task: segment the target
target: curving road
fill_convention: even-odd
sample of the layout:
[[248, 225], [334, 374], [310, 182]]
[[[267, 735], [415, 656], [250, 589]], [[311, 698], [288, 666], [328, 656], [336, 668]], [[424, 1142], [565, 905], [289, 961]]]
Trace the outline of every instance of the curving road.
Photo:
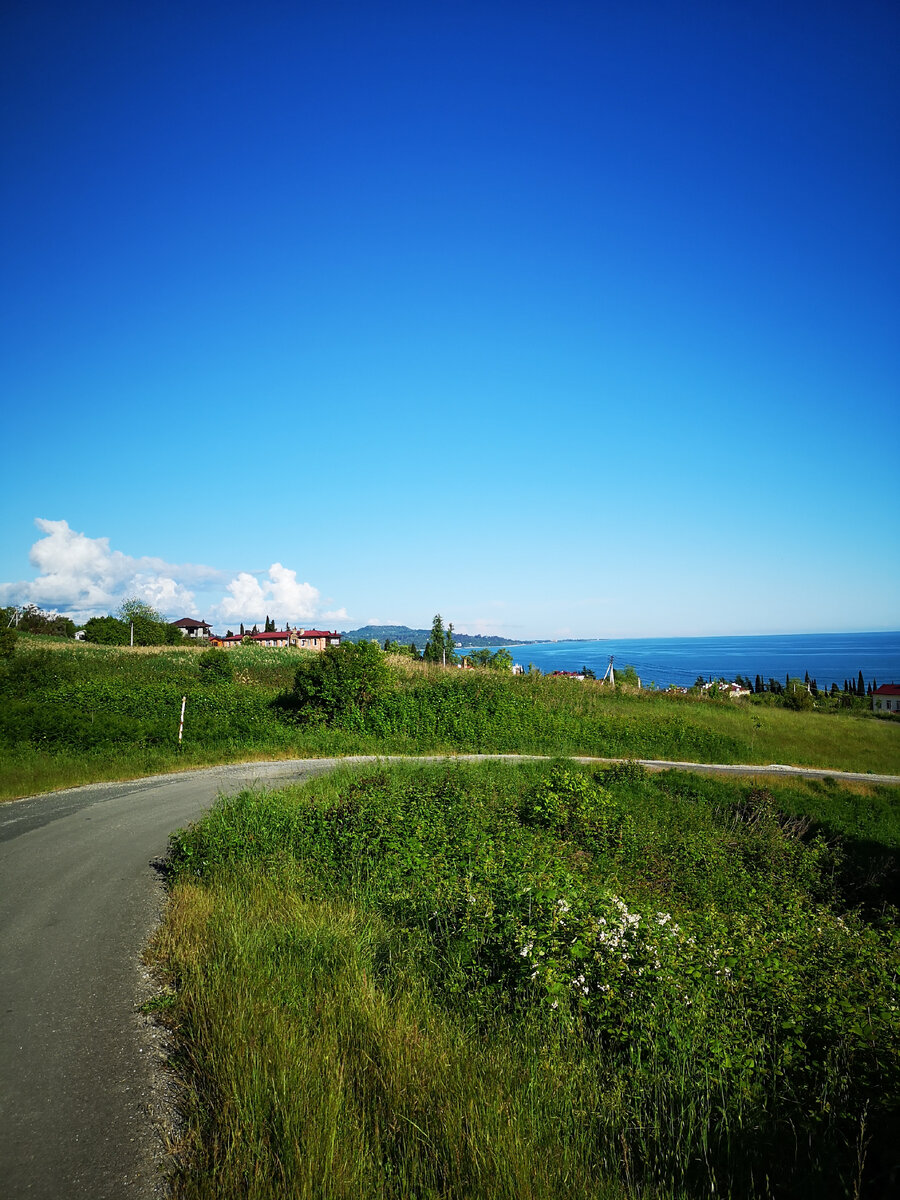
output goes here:
[[[339, 765], [368, 761], [352, 758], [235, 765], [120, 784], [100, 784], [14, 802], [0, 807], [0, 1187], [4, 1198], [122, 1200], [162, 1196], [163, 1140], [154, 1119], [165, 1106], [161, 1085], [159, 1031], [137, 1011], [151, 989], [139, 955], [159, 918], [163, 896], [160, 876], [153, 864], [165, 854], [169, 832], [199, 817], [217, 797], [251, 785], [307, 778]], [[729, 767], [647, 761], [645, 766], [750, 775], [797, 774], [899, 784], [900, 778], [771, 766]]]

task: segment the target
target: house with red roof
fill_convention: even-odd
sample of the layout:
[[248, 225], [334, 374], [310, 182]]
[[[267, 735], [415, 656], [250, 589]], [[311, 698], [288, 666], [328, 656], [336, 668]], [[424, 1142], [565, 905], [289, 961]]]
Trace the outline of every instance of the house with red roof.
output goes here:
[[900, 686], [893, 683], [879, 686], [872, 692], [872, 703], [873, 711], [881, 711], [894, 712], [900, 714]]
[[330, 646], [340, 645], [341, 635], [336, 631], [297, 629], [287, 628], [281, 630], [250, 633], [245, 635], [233, 635], [229, 637], [210, 639], [213, 645], [221, 648], [228, 649], [248, 641], [266, 648], [296, 648], [321, 651]]

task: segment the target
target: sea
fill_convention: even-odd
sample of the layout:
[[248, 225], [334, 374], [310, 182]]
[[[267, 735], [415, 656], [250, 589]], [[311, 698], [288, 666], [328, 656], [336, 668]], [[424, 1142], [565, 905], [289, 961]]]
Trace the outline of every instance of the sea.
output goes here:
[[767, 682], [771, 677], [783, 682], [786, 676], [803, 679], [806, 673], [823, 689], [836, 682], [842, 688], [845, 679], [856, 681], [861, 670], [866, 684], [900, 682], [900, 631], [832, 634], [807, 634], [558, 641], [509, 645], [514, 661], [527, 668], [532, 663], [544, 673], [555, 671], [578, 671], [585, 665], [602, 678], [612, 655], [614, 670], [633, 666], [645, 687], [692, 686], [698, 677], [733, 680], [737, 674], [755, 680], [757, 673]]

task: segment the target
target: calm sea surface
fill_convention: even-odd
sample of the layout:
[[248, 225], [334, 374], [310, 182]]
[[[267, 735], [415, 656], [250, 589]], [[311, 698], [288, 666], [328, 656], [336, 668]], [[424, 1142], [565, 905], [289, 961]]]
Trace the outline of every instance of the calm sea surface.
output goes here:
[[880, 633], [818, 634], [696, 638], [628, 639], [539, 643], [510, 646], [515, 661], [527, 667], [530, 662], [546, 673], [556, 670], [578, 671], [585, 664], [602, 677], [611, 654], [617, 669], [633, 664], [644, 686], [692, 685], [698, 676], [732, 679], [738, 674], [753, 679], [758, 674], [764, 678], [804, 677], [805, 672], [823, 688], [836, 681], [841, 687], [845, 679], [857, 679], [860, 669], [866, 683], [900, 682], [900, 632]]

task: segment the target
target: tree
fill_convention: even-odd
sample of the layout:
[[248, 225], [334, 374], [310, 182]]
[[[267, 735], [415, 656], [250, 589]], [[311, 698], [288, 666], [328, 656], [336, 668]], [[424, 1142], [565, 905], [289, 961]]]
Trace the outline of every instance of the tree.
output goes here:
[[862, 696], [866, 696], [866, 687], [862, 671], [859, 669], [857, 685], [857, 695]]
[[129, 629], [128, 641], [131, 642], [131, 630], [133, 627], [133, 645], [140, 646], [161, 645], [166, 642], [166, 623], [161, 615], [146, 602], [136, 597], [124, 599], [118, 611], [118, 617]]
[[472, 665], [496, 670], [505, 671], [511, 670], [513, 663], [512, 653], [507, 649], [502, 647], [494, 652], [487, 648], [481, 648], [473, 650], [467, 653], [467, 657]]
[[457, 662], [457, 658], [455, 654], [455, 646], [453, 630], [454, 628], [452, 623], [450, 623], [445, 634], [445, 660], [446, 665], [451, 665]]
[[245, 630], [244, 625], [245, 624], [241, 623], [239, 628], [241, 637], [242, 639], [245, 635]]
[[11, 658], [15, 651], [18, 634], [16, 630], [12, 628], [7, 627], [0, 629], [0, 660]]
[[798, 678], [789, 678], [784, 695], [783, 706], [796, 710], [805, 710], [813, 707], [813, 699], [807, 688], [806, 683]]
[[19, 612], [15, 621], [16, 628], [21, 632], [60, 637], [74, 637], [75, 631], [75, 625], [70, 619], [55, 612], [47, 612], [32, 604], [28, 604]]
[[440, 614], [436, 614], [433, 620], [431, 636], [427, 642], [423, 654], [423, 659], [430, 663], [443, 663], [446, 650], [446, 636]]
[[594, 670], [585, 665], [581, 669], [580, 674], [582, 674], [586, 680], [596, 680], [596, 674]]
[[506, 647], [500, 647], [493, 653], [490, 665], [492, 669], [503, 671], [511, 671], [513, 666], [513, 657], [511, 652]]
[[85, 641], [97, 644], [108, 645], [128, 645], [130, 638], [130, 626], [116, 617], [109, 615], [109, 616], [89, 618], [84, 627]]
[[491, 651], [486, 648], [480, 648], [469, 651], [466, 656], [471, 665], [479, 667], [489, 667], [492, 656]]

